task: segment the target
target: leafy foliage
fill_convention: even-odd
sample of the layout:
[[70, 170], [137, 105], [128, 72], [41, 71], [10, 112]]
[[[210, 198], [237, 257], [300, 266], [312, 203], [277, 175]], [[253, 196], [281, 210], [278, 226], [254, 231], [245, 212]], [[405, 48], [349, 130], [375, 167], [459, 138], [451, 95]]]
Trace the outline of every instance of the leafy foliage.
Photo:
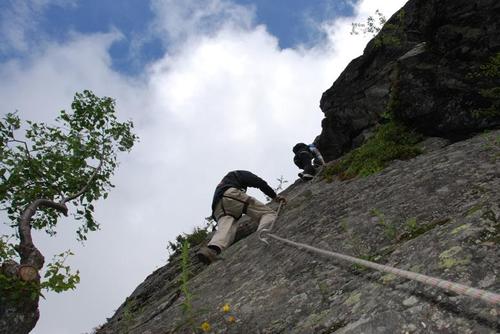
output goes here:
[[12, 301], [15, 303], [20, 300], [28, 296], [34, 301], [40, 294], [40, 287], [33, 282], [27, 282], [20, 280], [15, 277], [5, 275], [0, 272], [0, 303], [5, 303], [8, 301]]
[[9, 242], [10, 238], [7, 236], [0, 236], [0, 259], [2, 259], [2, 261], [9, 260], [10, 260], [16, 257], [17, 253], [13, 245]]
[[[486, 84], [479, 84], [479, 94], [489, 102], [489, 107], [477, 109], [470, 112], [475, 119], [490, 118], [495, 118], [500, 116], [500, 86], [497, 84], [500, 80], [500, 53], [497, 53], [496, 55], [490, 58], [488, 62], [480, 67], [480, 71], [476, 73], [468, 75], [468, 79], [479, 79], [482, 81], [493, 81], [493, 87], [490, 82]], [[484, 85], [484, 88], [480, 87]]]
[[[133, 122], [118, 122], [115, 113], [115, 101], [108, 97], [98, 97], [90, 91], [86, 90], [75, 95], [70, 112], [61, 110], [53, 125], [29, 121], [23, 124], [18, 114], [8, 113], [0, 122], [0, 209], [6, 213], [11, 227], [16, 228], [25, 209], [37, 199], [44, 199], [62, 204], [71, 203], [77, 209], [72, 212], [73, 218], [80, 223], [77, 232], [77, 240], [86, 240], [88, 232], [97, 230], [99, 226], [94, 217], [94, 202], [108, 196], [108, 191], [114, 187], [110, 180], [118, 164], [116, 155], [120, 151], [130, 151], [138, 137], [132, 133]], [[41, 286], [58, 292], [71, 288], [78, 282], [78, 274], [70, 274], [69, 267], [62, 265], [69, 253], [63, 253], [48, 268], [46, 276], [47, 280]], [[37, 230], [44, 230], [50, 235], [55, 235], [57, 223], [62, 213], [51, 208], [39, 208], [31, 220], [31, 227]], [[13, 258], [13, 242], [18, 241], [19, 236], [15, 231], [9, 239], [4, 235], [0, 241], [0, 264], [8, 259]]]
[[198, 245], [202, 243], [207, 238], [208, 234], [208, 227], [206, 228], [195, 227], [192, 233], [188, 234], [178, 235], [176, 238], [175, 242], [168, 241], [167, 248], [171, 254], [175, 254], [181, 251], [184, 244], [186, 242], [188, 243], [189, 247], [193, 247]]
[[70, 251], [66, 251], [53, 257], [53, 262], [46, 266], [47, 270], [44, 276], [45, 280], [39, 285], [34, 282], [27, 282], [17, 279], [17, 277], [12, 277], [5, 275], [0, 272], [0, 295], [9, 300], [15, 302], [24, 296], [29, 295], [32, 300], [39, 296], [43, 297], [42, 290], [50, 290], [59, 293], [71, 289], [75, 289], [80, 280], [79, 271], [72, 273], [70, 267], [64, 264], [68, 256], [73, 255]]
[[374, 16], [369, 16], [364, 24], [359, 22], [351, 23], [352, 26], [351, 35], [359, 35], [360, 31], [364, 35], [370, 34], [370, 35], [374, 36], [373, 45], [377, 48], [385, 46], [399, 46], [404, 35], [403, 29], [402, 28], [405, 16], [405, 10], [400, 10], [397, 16], [397, 23], [387, 23], [386, 17], [377, 9]]
[[74, 254], [69, 251], [64, 252], [53, 257], [53, 262], [47, 265], [46, 272], [44, 276], [47, 280], [41, 284], [42, 289], [49, 289], [59, 293], [59, 292], [66, 291], [70, 289], [75, 289], [80, 280], [79, 271], [73, 274], [69, 266], [65, 265], [64, 264], [67, 257]]
[[496, 78], [496, 79], [500, 78], [500, 52], [494, 56], [489, 59], [489, 62], [481, 66], [481, 72], [482, 76], [488, 77], [491, 78]]
[[184, 318], [184, 320], [178, 327], [178, 329], [185, 327], [190, 329], [192, 333], [196, 333], [195, 318], [194, 310], [192, 305], [193, 295], [189, 289], [188, 281], [189, 281], [191, 275], [191, 271], [189, 268], [190, 263], [189, 254], [190, 244], [188, 240], [184, 240], [181, 245], [181, 266], [180, 285], [180, 289], [184, 297], [183, 301], [181, 305]]
[[192, 295], [190, 291], [189, 292], [188, 282], [190, 278], [191, 273], [189, 267], [189, 251], [190, 247], [189, 243], [186, 239], [182, 244], [181, 253], [181, 266], [182, 270], [181, 275], [181, 290], [184, 296], [184, 301], [182, 305], [183, 311], [188, 317], [192, 318], [192, 314], [193, 310], [192, 305]]
[[378, 126], [375, 135], [367, 140], [365, 144], [349, 153], [337, 162], [325, 168], [323, 175], [328, 179], [332, 179], [333, 175], [338, 175], [342, 179], [349, 179], [358, 176], [366, 176], [380, 171], [387, 166], [390, 161], [397, 159], [403, 160], [412, 158], [420, 154], [421, 150], [414, 145], [422, 139], [420, 135], [404, 126], [393, 121]]
[[[17, 225], [17, 221], [25, 207], [38, 198], [43, 198], [59, 201], [83, 188], [96, 169], [99, 161], [104, 161], [94, 181], [83, 195], [73, 201], [77, 208], [73, 218], [84, 221], [78, 232], [78, 238], [85, 241], [87, 232], [99, 229], [93, 217], [94, 206], [90, 204], [101, 197], [106, 198], [112, 185], [110, 179], [117, 165], [116, 150], [129, 151], [137, 138], [131, 131], [132, 122], [119, 123], [114, 114], [115, 101], [109, 97], [99, 98], [89, 91], [85, 91], [77, 94], [72, 104], [73, 113], [69, 113], [63, 110], [56, 119], [57, 126], [50, 126], [46, 124], [27, 121], [28, 127], [25, 134], [26, 141], [17, 139], [16, 132], [21, 126], [19, 116], [9, 113], [0, 124], [0, 139], [2, 143], [2, 151], [0, 151], [0, 174], [3, 181], [0, 190], [0, 209], [6, 211], [13, 225]], [[32, 219], [32, 226], [36, 229], [46, 229], [47, 233], [54, 234], [59, 214], [52, 210], [42, 210]]]
[[366, 23], [362, 23], [356, 22], [351, 23], [352, 29], [350, 35], [359, 35], [360, 31], [364, 34], [362, 35], [370, 34], [374, 36], [378, 34], [386, 22], [387, 21], [384, 15], [377, 9], [374, 16], [368, 16]]
[[400, 46], [401, 42], [404, 38], [405, 34], [403, 30], [403, 25], [405, 17], [405, 11], [401, 9], [397, 15], [397, 23], [387, 23], [383, 26], [384, 30], [381, 34], [379, 34], [375, 37], [374, 42], [375, 47], [391, 46], [396, 47]]

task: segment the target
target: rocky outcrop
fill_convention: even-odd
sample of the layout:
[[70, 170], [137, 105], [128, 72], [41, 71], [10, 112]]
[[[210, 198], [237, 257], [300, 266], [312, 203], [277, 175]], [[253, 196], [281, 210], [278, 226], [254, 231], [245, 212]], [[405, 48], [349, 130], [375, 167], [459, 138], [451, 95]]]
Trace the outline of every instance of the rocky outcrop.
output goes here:
[[[366, 47], [363, 55], [351, 62], [329, 90], [323, 94], [320, 106], [325, 115], [322, 125], [322, 132], [318, 139], [318, 146], [327, 160], [335, 159], [360, 144], [373, 127], [389, 114], [426, 135], [444, 137], [454, 140], [461, 139], [483, 130], [500, 126], [500, 55], [500, 2], [493, 0], [410, 0], [400, 11], [393, 15], [380, 33]], [[489, 71], [484, 67], [497, 55], [496, 72]]]
[[[275, 233], [280, 236], [319, 247], [493, 291], [499, 292], [500, 251], [498, 247], [500, 226], [500, 129], [449, 145], [440, 140], [428, 140], [421, 146], [429, 151], [409, 161], [397, 161], [380, 173], [369, 177], [328, 183], [319, 176], [308, 184], [298, 181], [284, 192], [290, 201], [277, 220]], [[208, 320], [214, 333], [314, 333], [495, 333], [500, 330], [499, 309], [485, 303], [417, 283], [305, 252], [273, 241], [266, 247], [255, 233], [232, 245], [222, 256], [222, 260], [204, 268], [191, 253], [192, 277], [188, 283], [192, 297], [192, 320], [196, 327]], [[186, 326], [187, 316], [182, 307], [186, 300], [179, 287], [179, 260], [174, 260], [151, 275], [127, 300], [110, 320], [96, 333], [193, 333]], [[236, 322], [228, 322], [220, 308], [228, 303]]]
[[[363, 55], [353, 61], [321, 99], [321, 107], [325, 115], [318, 143], [327, 160], [332, 160], [360, 145], [371, 135], [375, 126], [382, 121], [401, 122], [427, 136], [419, 145], [424, 154], [407, 161], [394, 161], [381, 172], [366, 177], [340, 180], [325, 172], [308, 183], [297, 181], [282, 193], [289, 200], [276, 222], [275, 233], [281, 237], [368, 260], [496, 292], [500, 291], [499, 234], [500, 228], [500, 129], [498, 79], [500, 59], [499, 18], [500, 3], [495, 0], [410, 0], [402, 10], [393, 16], [380, 34], [369, 43]], [[500, 331], [499, 308], [483, 302], [368, 269], [309, 253], [271, 240], [267, 247], [255, 234], [256, 222], [242, 220], [237, 242], [221, 254], [221, 260], [204, 267], [194, 256], [200, 244], [189, 251], [189, 268], [183, 270], [179, 254], [174, 255], [168, 264], [151, 274], [120, 307], [112, 318], [97, 330], [98, 334], [124, 333], [141, 334], [201, 332], [203, 322], [208, 333], [318, 333], [496, 333]], [[182, 282], [187, 272], [190, 278], [186, 287]], [[225, 314], [221, 309], [225, 304], [231, 310]], [[480, 134], [485, 128], [492, 131]]]

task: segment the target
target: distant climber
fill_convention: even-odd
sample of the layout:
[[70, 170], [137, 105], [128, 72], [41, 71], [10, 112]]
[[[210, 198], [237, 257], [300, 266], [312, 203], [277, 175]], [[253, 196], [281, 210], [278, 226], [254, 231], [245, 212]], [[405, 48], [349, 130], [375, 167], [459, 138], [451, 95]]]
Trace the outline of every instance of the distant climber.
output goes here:
[[315, 144], [308, 145], [304, 143], [298, 143], [293, 147], [294, 157], [294, 163], [300, 168], [304, 170], [298, 174], [301, 179], [306, 180], [311, 180], [316, 173], [316, 169], [325, 164], [325, 162], [320, 152], [316, 147]]
[[237, 221], [244, 213], [259, 222], [258, 230], [261, 230], [271, 225], [277, 217], [276, 212], [256, 199], [246, 194], [247, 187], [254, 187], [260, 189], [264, 194], [277, 201], [286, 203], [286, 198], [276, 194], [274, 190], [262, 179], [256, 175], [248, 171], [242, 170], [236, 170], [228, 173], [216, 187], [212, 203], [212, 216], [218, 223], [218, 229], [206, 247], [201, 248], [197, 255], [200, 261], [209, 264], [216, 260], [218, 254], [231, 245], [234, 240], [238, 226]]

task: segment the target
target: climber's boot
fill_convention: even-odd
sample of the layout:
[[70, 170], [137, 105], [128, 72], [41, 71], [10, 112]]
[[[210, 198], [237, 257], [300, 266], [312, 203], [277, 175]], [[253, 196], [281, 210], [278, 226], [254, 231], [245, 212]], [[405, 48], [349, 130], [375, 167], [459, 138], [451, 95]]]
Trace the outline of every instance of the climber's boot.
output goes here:
[[208, 265], [217, 260], [217, 251], [208, 247], [202, 247], [196, 254], [199, 260], [204, 263]]
[[302, 174], [301, 177], [301, 179], [307, 181], [312, 180], [314, 176], [310, 174], [306, 173], [299, 173]]

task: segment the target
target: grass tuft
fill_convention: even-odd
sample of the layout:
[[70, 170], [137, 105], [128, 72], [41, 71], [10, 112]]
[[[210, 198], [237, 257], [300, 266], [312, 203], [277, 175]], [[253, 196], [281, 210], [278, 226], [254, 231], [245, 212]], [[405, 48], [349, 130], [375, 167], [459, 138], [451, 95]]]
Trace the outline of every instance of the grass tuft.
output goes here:
[[350, 152], [337, 162], [325, 168], [323, 175], [328, 181], [332, 181], [334, 175], [338, 176], [340, 180], [350, 179], [359, 176], [364, 177], [378, 172], [382, 170], [392, 161], [397, 159], [402, 160], [410, 159], [422, 153], [420, 149], [415, 146], [423, 137], [419, 134], [403, 125], [393, 121], [379, 126], [374, 136], [367, 140], [365, 144], [358, 148]]

